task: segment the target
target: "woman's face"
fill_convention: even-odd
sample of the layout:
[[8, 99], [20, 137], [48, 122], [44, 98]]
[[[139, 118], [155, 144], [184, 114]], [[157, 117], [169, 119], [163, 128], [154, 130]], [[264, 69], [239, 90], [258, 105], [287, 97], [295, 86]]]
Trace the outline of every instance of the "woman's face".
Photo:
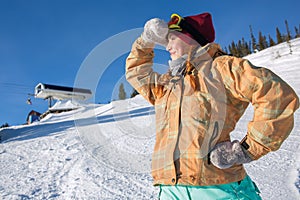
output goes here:
[[189, 54], [195, 47], [199, 45], [196, 41], [189, 37], [179, 32], [175, 31], [174, 32], [170, 32], [168, 36], [168, 44], [166, 48], [167, 51], [169, 51], [171, 59], [174, 60], [178, 59], [179, 58], [185, 54]]

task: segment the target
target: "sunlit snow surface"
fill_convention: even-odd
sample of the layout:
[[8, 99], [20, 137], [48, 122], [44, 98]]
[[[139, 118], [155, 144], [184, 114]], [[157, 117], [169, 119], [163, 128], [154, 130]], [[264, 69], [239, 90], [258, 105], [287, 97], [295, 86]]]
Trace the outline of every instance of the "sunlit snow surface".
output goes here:
[[[4, 129], [0, 131], [2, 142], [0, 146], [0, 199], [115, 199], [157, 199], [158, 191], [152, 184], [152, 179], [150, 174], [151, 158], [155, 137], [154, 108], [138, 95], [136, 98], [123, 101], [116, 101], [105, 105], [91, 104], [79, 106], [76, 110], [58, 114], [50, 114], [40, 122], [25, 126], [17, 126]], [[248, 173], [257, 184], [261, 191], [263, 199], [270, 200], [289, 200], [300, 199], [300, 119], [299, 111], [296, 112], [295, 126], [291, 134], [278, 151], [270, 153], [259, 160], [245, 165]], [[299, 96], [300, 93], [300, 38], [292, 41], [292, 54], [287, 42], [246, 57], [256, 65], [267, 67], [276, 73], [292, 86]], [[236, 139], [243, 138], [247, 130], [247, 124], [252, 118], [253, 111], [250, 107], [238, 124], [232, 137]], [[64, 104], [60, 103], [59, 107], [70, 105], [70, 101]]]

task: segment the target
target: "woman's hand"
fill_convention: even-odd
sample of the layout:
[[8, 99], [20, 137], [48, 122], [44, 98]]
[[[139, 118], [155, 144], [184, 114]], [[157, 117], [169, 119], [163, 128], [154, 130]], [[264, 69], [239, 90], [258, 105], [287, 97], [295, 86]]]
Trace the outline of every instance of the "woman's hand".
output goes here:
[[240, 145], [239, 141], [236, 140], [232, 142], [228, 141], [217, 144], [214, 148], [210, 153], [210, 160], [213, 165], [221, 169], [225, 169], [230, 167], [234, 165], [235, 164], [239, 164], [248, 163], [252, 161], [252, 159], [244, 152], [247, 151], [242, 149], [244, 148]]
[[144, 26], [144, 30], [141, 36], [143, 40], [147, 43], [152, 43], [159, 44], [163, 46], [166, 46], [168, 42], [167, 40], [168, 30], [169, 32], [168, 26], [166, 22], [158, 18], [153, 18], [146, 22]]

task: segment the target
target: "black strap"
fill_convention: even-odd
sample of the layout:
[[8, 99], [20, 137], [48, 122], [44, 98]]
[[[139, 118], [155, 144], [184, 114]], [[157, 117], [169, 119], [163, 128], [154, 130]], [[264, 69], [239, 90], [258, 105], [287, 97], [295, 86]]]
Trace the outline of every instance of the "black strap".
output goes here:
[[250, 147], [248, 143], [246, 142], [247, 138], [246, 136], [241, 142], [241, 146], [246, 150], [248, 150]]
[[220, 50], [216, 51], [214, 55], [212, 57], [213, 60], [218, 57], [221, 56], [228, 55], [228, 54]]

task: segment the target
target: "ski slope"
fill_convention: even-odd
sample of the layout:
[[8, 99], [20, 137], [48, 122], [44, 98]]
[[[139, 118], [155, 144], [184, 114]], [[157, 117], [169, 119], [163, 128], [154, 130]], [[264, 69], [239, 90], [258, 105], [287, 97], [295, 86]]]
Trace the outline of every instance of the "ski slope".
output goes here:
[[[1, 141], [0, 146], [0, 199], [99, 199], [103, 200], [132, 199], [136, 200], [157, 199], [158, 189], [152, 186], [152, 179], [150, 174], [151, 156], [155, 138], [154, 108], [140, 96], [136, 96], [135, 98], [103, 105], [95, 104], [79, 104], [67, 102], [61, 103], [54, 106], [72, 106], [78, 108], [72, 111], [58, 114], [50, 114], [41, 121], [30, 125], [24, 125], [11, 127], [0, 130]], [[300, 198], [300, 114], [299, 109], [296, 113], [295, 126], [291, 134], [278, 151], [270, 153], [259, 160], [245, 165], [247, 172], [257, 184], [261, 191], [263, 199], [270, 200], [295, 200]], [[288, 44], [284, 43], [251, 55], [247, 56], [254, 64], [269, 68], [289, 83], [300, 96], [300, 39], [294, 39], [292, 43], [292, 55]], [[232, 135], [233, 139], [242, 139], [246, 132], [248, 122], [252, 119], [253, 110], [249, 108], [238, 124], [236, 130]]]

